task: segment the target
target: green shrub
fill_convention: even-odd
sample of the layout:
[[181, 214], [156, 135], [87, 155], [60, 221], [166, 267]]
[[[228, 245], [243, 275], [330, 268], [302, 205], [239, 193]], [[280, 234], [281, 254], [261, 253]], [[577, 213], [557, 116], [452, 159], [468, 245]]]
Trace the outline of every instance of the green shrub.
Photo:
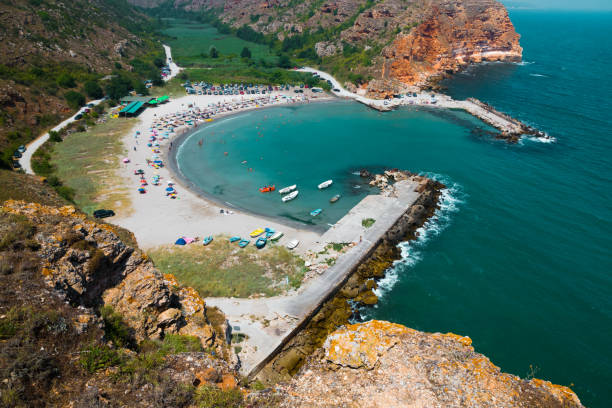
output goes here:
[[366, 228], [371, 228], [369, 227], [373, 226], [376, 221], [375, 219], [370, 218], [366, 218], [362, 220], [362, 226]]
[[199, 338], [195, 336], [186, 336], [182, 335], [166, 334], [161, 345], [160, 351], [164, 354], [173, 354], [187, 352], [202, 352], [202, 346]]
[[73, 88], [76, 86], [76, 82], [74, 78], [71, 75], [66, 73], [63, 73], [58, 76], [57, 80], [57, 84], [62, 87], [67, 88]]
[[196, 391], [194, 400], [195, 399], [197, 406], [203, 407], [226, 408], [239, 408], [242, 404], [243, 400], [243, 396], [240, 390], [236, 389], [223, 390], [215, 386], [204, 385], [199, 387]]
[[84, 85], [84, 92], [91, 98], [95, 99], [99, 99], [103, 97], [104, 93], [102, 89], [99, 84], [95, 81], [87, 81]]
[[82, 367], [90, 373], [93, 373], [100, 370], [119, 365], [122, 362], [120, 353], [116, 350], [112, 349], [107, 346], [102, 346], [92, 345], [81, 351], [81, 355], [79, 361]]
[[64, 94], [64, 97], [68, 103], [69, 106], [73, 109], [78, 109], [84, 105], [86, 100], [85, 96], [78, 92], [74, 91], [68, 91], [68, 92]]
[[112, 341], [116, 346], [121, 347], [135, 348], [135, 343], [132, 335], [131, 330], [123, 320], [122, 316], [118, 313], [110, 306], [104, 306], [99, 310], [104, 323], [104, 327], [105, 337], [107, 341]]

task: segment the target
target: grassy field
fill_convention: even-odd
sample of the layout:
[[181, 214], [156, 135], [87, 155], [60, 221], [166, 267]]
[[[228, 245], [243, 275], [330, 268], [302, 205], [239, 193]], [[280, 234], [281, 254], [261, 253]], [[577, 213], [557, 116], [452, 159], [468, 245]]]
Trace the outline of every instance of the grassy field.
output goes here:
[[[262, 59], [276, 61], [276, 56], [270, 52], [267, 46], [246, 41], [230, 34], [222, 34], [214, 27], [210, 25], [193, 21], [176, 19], [164, 19], [164, 22], [171, 26], [162, 32], [173, 39], [168, 40], [168, 44], [172, 49], [173, 58], [181, 66], [190, 66], [199, 65], [203, 66], [224, 65], [241, 65], [240, 54], [244, 47], [248, 47], [254, 60]], [[233, 55], [237, 58], [230, 60], [221, 60], [224, 64], [220, 64], [220, 58], [203, 57], [203, 54], [209, 54], [213, 45], [219, 52], [221, 57]]]
[[63, 142], [55, 144], [51, 156], [51, 163], [54, 167], [54, 174], [67, 186], [74, 190], [74, 201], [79, 208], [90, 215], [97, 208], [107, 208], [112, 209], [117, 213], [128, 213], [130, 209], [130, 203], [126, 188], [122, 185], [122, 181], [116, 173], [125, 150], [121, 140], [122, 136], [136, 124], [137, 119], [113, 119], [109, 118], [107, 122], [89, 128], [87, 132], [78, 132], [67, 136]]
[[159, 269], [164, 273], [174, 274], [181, 284], [195, 288], [201, 296], [228, 297], [247, 297], [257, 294], [268, 296], [278, 295], [289, 289], [299, 287], [303, 278], [305, 269], [303, 260], [281, 246], [272, 246], [260, 251], [251, 245], [241, 250], [235, 243], [231, 245], [226, 238], [217, 237], [207, 248], [198, 243], [183, 247], [177, 246], [165, 246], [149, 251], [149, 255]]

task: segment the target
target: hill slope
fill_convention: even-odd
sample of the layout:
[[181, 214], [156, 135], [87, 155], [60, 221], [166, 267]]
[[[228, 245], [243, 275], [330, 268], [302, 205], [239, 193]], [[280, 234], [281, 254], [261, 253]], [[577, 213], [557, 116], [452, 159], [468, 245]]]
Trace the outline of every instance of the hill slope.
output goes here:
[[[148, 18], [138, 12], [124, 0], [75, 0], [68, 2], [56, 0], [8, 0], [0, 2], [0, 147], [2, 151], [2, 166], [7, 168], [10, 163], [10, 156], [15, 147], [32, 139], [44, 129], [56, 124], [64, 117], [78, 108], [80, 97], [73, 93], [80, 93], [93, 98], [100, 90], [90, 84], [89, 92], [82, 89], [85, 82], [94, 82], [99, 88], [105, 85], [98, 80], [118, 67], [132, 69], [133, 58], [152, 52], [161, 53], [161, 47], [150, 40], [151, 24]], [[146, 69], [154, 69], [152, 65]]]
[[176, 0], [172, 2], [162, 2], [155, 0], [129, 0], [142, 7], [173, 7], [191, 10], [206, 10], [207, 14], [215, 13], [221, 23], [226, 24], [247, 34], [251, 30], [262, 35], [258, 38], [251, 34], [254, 39], [274, 45], [279, 51], [288, 53], [299, 62], [317, 65], [343, 79], [368, 89], [372, 95], [385, 96], [407, 85], [423, 87], [441, 76], [458, 70], [470, 63], [486, 60], [521, 61], [522, 51], [517, 34], [503, 5], [495, 0], [329, 0], [272, 0], [257, 2], [246, 0]]

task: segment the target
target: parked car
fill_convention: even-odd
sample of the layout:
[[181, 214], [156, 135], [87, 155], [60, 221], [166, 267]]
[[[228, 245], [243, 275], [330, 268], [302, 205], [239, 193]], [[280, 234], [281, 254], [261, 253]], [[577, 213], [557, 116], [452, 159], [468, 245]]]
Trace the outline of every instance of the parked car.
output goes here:
[[20, 145], [17, 150], [22, 153], [26, 151], [26, 146], [24, 145]]
[[83, 115], [80, 113], [75, 116], [75, 120], [79, 120], [82, 119]]
[[105, 218], [110, 217], [115, 215], [114, 211], [112, 210], [104, 209], [94, 210], [93, 214], [95, 218]]

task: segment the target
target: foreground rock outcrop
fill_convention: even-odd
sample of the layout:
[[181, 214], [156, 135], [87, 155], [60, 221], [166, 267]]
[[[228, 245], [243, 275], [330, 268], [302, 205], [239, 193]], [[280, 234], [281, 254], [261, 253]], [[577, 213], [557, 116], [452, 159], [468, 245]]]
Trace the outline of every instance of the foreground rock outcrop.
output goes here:
[[3, 211], [25, 217], [37, 225], [37, 232], [34, 238], [39, 248], [38, 253], [42, 261], [42, 273], [48, 285], [62, 293], [71, 304], [86, 307], [110, 306], [121, 315], [132, 330], [135, 340], [160, 339], [167, 333], [197, 336], [205, 347], [218, 346], [225, 340], [222, 332], [218, 340], [215, 331], [207, 321], [205, 302], [192, 288], [182, 288], [172, 275], [162, 275], [141, 251], [124, 243], [117, 234], [115, 227], [89, 220], [72, 206], [54, 207], [8, 200], [3, 207]]
[[552, 407], [583, 407], [572, 389], [537, 379], [524, 380], [514, 375], [503, 373], [484, 356], [476, 352], [471, 345], [471, 339], [453, 334], [424, 333], [396, 324], [380, 321], [371, 321], [366, 323], [350, 325], [341, 328], [329, 335], [322, 350], [313, 355], [291, 382], [278, 388], [282, 398], [281, 407], [475, 407]]

